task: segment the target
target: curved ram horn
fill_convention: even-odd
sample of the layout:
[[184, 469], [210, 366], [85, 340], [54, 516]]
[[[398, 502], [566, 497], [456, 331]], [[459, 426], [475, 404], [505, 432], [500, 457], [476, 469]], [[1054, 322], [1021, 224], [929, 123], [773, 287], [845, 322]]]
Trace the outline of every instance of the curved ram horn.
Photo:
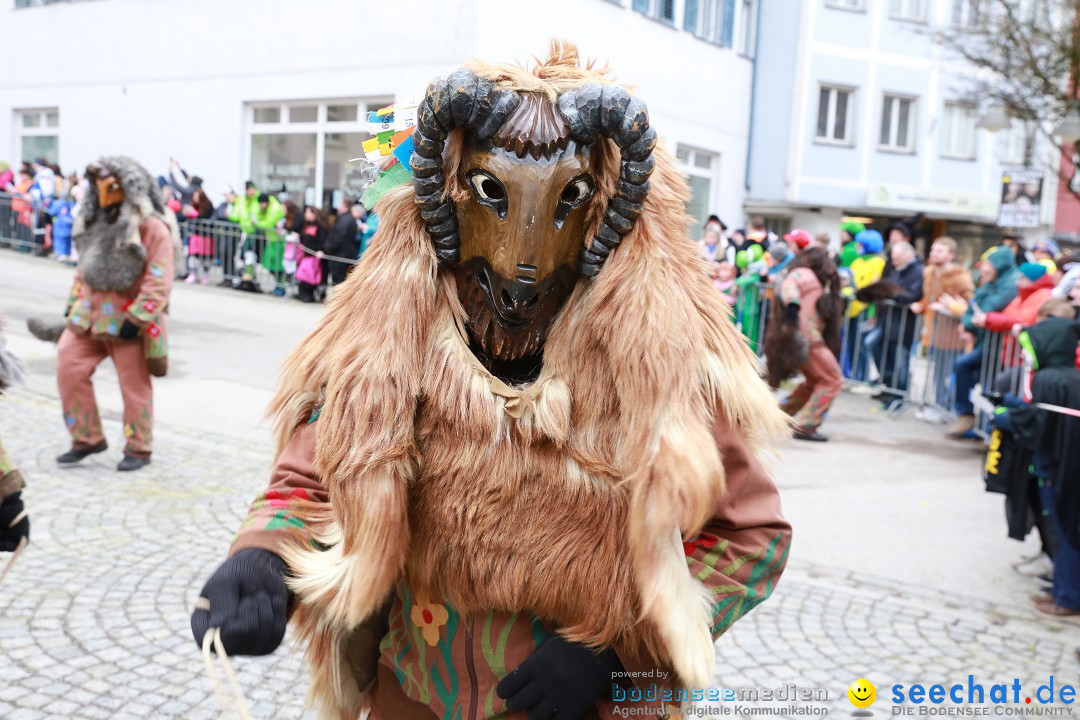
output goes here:
[[583, 248], [579, 257], [579, 271], [590, 279], [595, 276], [610, 253], [633, 227], [642, 210], [649, 188], [649, 178], [654, 168], [653, 151], [657, 142], [657, 134], [649, 125], [648, 111], [644, 103], [617, 86], [591, 83], [564, 93], [558, 98], [557, 107], [575, 140], [589, 145], [601, 136], [612, 139], [620, 149], [620, 176], [616, 192], [604, 212], [602, 224], [587, 248]]

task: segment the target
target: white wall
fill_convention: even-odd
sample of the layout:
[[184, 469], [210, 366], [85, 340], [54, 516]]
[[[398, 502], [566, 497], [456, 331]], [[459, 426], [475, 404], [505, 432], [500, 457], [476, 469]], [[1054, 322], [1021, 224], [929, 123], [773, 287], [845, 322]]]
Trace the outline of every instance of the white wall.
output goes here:
[[323, 0], [95, 0], [16, 10], [6, 1], [0, 11], [0, 31], [8, 48], [38, 37], [52, 48], [0, 76], [0, 158], [18, 156], [15, 109], [52, 106], [60, 109], [60, 167], [80, 168], [101, 154], [130, 154], [156, 173], [164, 173], [170, 155], [204, 178], [210, 195], [216, 198], [226, 184], [240, 185], [247, 177], [243, 104], [256, 101], [411, 96], [422, 92], [429, 79], [452, 70], [471, 57], [500, 62], [545, 55], [550, 37], [576, 41], [584, 54], [608, 62], [650, 107], [653, 125], [671, 150], [677, 142], [721, 154], [720, 175], [713, 183], [713, 205], [724, 218], [741, 214], [751, 62], [734, 52], [697, 39], [681, 29], [682, 17], [670, 28], [610, 0], [445, 0], [408, 4]]

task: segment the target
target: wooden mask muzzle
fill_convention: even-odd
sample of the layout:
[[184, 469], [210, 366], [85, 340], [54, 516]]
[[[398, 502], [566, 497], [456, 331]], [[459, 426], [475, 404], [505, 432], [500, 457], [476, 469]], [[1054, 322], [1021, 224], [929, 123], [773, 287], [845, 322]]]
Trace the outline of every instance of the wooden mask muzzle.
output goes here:
[[[499, 360], [514, 360], [539, 351], [550, 322], [573, 288], [578, 273], [592, 279], [640, 215], [648, 190], [656, 138], [643, 103], [616, 86], [588, 84], [562, 94], [554, 104], [541, 94], [500, 89], [464, 68], [429, 86], [418, 112], [411, 163], [416, 200], [442, 266], [455, 266], [459, 290], [474, 336], [486, 353]], [[621, 150], [620, 179], [596, 234], [587, 248], [584, 241], [587, 206], [595, 191], [593, 147], [599, 137], [610, 137]], [[466, 134], [458, 181], [468, 189], [471, 199], [459, 209], [446, 195], [442, 158], [444, 142], [450, 132], [460, 127]]]

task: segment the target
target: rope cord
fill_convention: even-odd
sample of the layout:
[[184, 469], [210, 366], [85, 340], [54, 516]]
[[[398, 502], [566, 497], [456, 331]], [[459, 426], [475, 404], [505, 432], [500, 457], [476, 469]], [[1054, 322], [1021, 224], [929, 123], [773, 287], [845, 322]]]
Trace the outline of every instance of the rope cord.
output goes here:
[[[233, 671], [231, 664], [220, 637], [221, 631], [219, 627], [212, 627], [204, 635], [202, 645], [204, 664], [214, 692], [223, 706], [227, 708], [232, 704], [222, 685], [213, 663], [213, 652], [219, 657], [227, 680], [233, 693], [233, 699], [240, 717], [244, 720], [252, 720], [246, 700]], [[209, 599], [200, 596], [196, 603], [196, 609], [209, 611]]]

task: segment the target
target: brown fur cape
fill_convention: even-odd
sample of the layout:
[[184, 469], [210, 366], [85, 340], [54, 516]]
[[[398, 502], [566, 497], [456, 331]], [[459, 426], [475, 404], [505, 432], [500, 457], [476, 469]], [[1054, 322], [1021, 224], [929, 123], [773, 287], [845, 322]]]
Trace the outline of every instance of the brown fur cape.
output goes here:
[[[581, 280], [550, 328], [540, 378], [525, 388], [510, 388], [491, 376], [468, 350], [465, 319], [451, 270], [441, 271], [409, 186], [389, 193], [380, 201], [381, 229], [370, 249], [331, 302], [321, 324], [286, 360], [283, 383], [273, 403], [280, 448], [322, 398], [316, 445], [316, 469], [330, 490], [331, 510], [304, 503], [295, 508], [329, 550], [300, 547], [286, 553], [299, 606], [292, 619], [310, 660], [313, 699], [327, 717], [353, 718], [363, 704], [363, 690], [349, 681], [349, 635], [384, 602], [396, 582], [405, 581], [419, 594], [444, 601], [463, 614], [523, 610], [557, 626], [568, 639], [668, 663], [686, 685], [704, 687], [714, 681], [710, 597], [688, 573], [679, 536], [694, 536], [711, 516], [724, 489], [724, 469], [710, 427], [720, 413], [757, 449], [786, 428], [787, 421], [758, 375], [756, 360], [735, 328], [687, 234], [687, 185], [668, 152], [658, 149], [652, 187], [639, 220], [592, 282]], [[474, 70], [505, 87], [556, 94], [589, 81], [611, 82], [602, 71], [579, 67], [576, 48], [555, 44], [549, 58], [534, 69], [473, 65]], [[598, 149], [597, 189], [585, 237], [591, 237], [618, 180], [618, 150], [606, 139]], [[457, 173], [462, 137], [452, 133], [443, 157], [449, 192], [461, 203], [466, 197]]]

